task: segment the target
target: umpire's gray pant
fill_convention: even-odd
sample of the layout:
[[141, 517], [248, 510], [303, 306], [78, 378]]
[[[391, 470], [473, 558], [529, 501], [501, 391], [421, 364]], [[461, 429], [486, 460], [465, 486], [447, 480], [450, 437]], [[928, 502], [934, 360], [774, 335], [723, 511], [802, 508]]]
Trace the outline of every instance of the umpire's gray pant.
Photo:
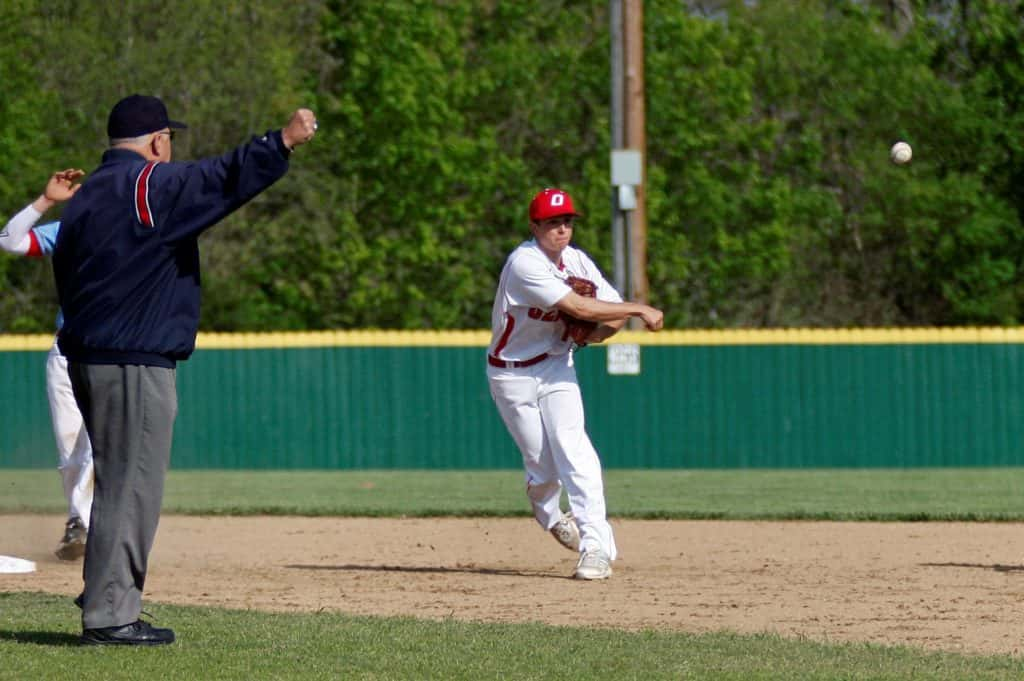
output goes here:
[[175, 370], [151, 366], [90, 364], [69, 362], [68, 369], [74, 393], [93, 447], [95, 490], [83, 569], [84, 587], [83, 628], [120, 626], [138, 621], [149, 556], [158, 524], [177, 408]]

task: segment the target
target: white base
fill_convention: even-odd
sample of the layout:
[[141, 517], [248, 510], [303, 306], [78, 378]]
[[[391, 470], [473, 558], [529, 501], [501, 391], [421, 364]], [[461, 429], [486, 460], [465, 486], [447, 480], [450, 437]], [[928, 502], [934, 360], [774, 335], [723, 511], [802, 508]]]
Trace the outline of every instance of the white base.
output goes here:
[[33, 561], [4, 555], [0, 555], [0, 574], [29, 573], [36, 571], [36, 565]]

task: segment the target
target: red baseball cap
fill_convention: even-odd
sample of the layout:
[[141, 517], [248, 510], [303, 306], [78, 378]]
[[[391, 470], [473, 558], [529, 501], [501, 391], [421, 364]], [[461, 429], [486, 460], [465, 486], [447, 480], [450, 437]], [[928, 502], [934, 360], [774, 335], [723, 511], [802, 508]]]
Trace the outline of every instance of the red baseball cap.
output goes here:
[[529, 216], [532, 221], [538, 221], [558, 216], [568, 215], [581, 216], [575, 209], [570, 195], [562, 190], [554, 188], [546, 188], [535, 195], [529, 206]]

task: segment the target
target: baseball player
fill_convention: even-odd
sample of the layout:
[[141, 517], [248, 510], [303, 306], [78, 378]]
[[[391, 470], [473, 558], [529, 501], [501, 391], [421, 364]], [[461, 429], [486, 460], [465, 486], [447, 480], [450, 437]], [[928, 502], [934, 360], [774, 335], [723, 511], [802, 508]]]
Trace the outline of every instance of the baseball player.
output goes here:
[[[536, 520], [564, 546], [579, 553], [574, 578], [590, 580], [610, 578], [617, 551], [611, 527], [607, 521], [601, 467], [598, 455], [585, 430], [583, 405], [573, 362], [573, 350], [576, 345], [603, 341], [621, 329], [628, 317], [640, 317], [652, 332], [661, 329], [663, 312], [647, 305], [623, 301], [586, 253], [570, 245], [577, 214], [570, 195], [558, 188], [540, 191], [529, 204], [529, 226], [534, 238], [519, 245], [508, 258], [501, 273], [492, 312], [492, 339], [488, 349], [487, 371], [491, 395], [502, 418], [523, 456], [527, 492]], [[570, 513], [562, 511], [560, 501], [563, 485], [567, 491]], [[578, 294], [575, 284], [581, 280], [590, 284], [588, 294]]]
[[[46, 367], [46, 388], [59, 459], [58, 466], [68, 507], [68, 516], [63, 535], [54, 554], [62, 560], [76, 560], [84, 555], [93, 497], [93, 463], [90, 442], [71, 388], [66, 360], [54, 343], [49, 352]], [[42, 195], [12, 218], [0, 233], [0, 249], [17, 255], [39, 257], [51, 255], [60, 227], [59, 221], [35, 226], [42, 215], [56, 203], [69, 199], [80, 186], [73, 183], [85, 174], [81, 170], [67, 169], [51, 176]], [[64, 319], [58, 310], [57, 329]]]

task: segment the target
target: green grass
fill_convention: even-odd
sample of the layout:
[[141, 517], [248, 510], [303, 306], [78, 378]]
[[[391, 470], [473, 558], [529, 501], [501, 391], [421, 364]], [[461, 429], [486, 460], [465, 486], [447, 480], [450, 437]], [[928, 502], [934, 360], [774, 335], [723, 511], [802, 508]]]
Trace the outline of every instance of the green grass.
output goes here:
[[968, 656], [862, 644], [831, 645], [788, 640], [772, 635], [746, 636], [724, 633], [697, 635], [650, 631], [631, 633], [612, 630], [558, 627], [535, 624], [473, 624], [449, 620], [438, 622], [401, 618], [365, 618], [328, 613], [280, 614], [150, 604], [158, 625], [174, 627], [180, 640], [172, 646], [145, 649], [91, 648], [77, 646], [78, 613], [68, 598], [36, 593], [0, 593], [0, 679], [203, 679], [297, 679], [645, 679], [796, 680], [919, 679], [1017, 679], [1024, 673], [1024, 661], [1006, 656]]
[[[982, 469], [779, 470], [613, 470], [605, 472], [609, 514], [622, 518], [876, 520], [1024, 520], [1024, 468]], [[199, 514], [291, 514], [317, 516], [528, 516], [522, 472], [518, 471], [202, 471], [171, 471], [168, 477], [164, 513]], [[0, 512], [59, 513], [64, 509], [56, 470], [1, 470], [0, 475]]]

